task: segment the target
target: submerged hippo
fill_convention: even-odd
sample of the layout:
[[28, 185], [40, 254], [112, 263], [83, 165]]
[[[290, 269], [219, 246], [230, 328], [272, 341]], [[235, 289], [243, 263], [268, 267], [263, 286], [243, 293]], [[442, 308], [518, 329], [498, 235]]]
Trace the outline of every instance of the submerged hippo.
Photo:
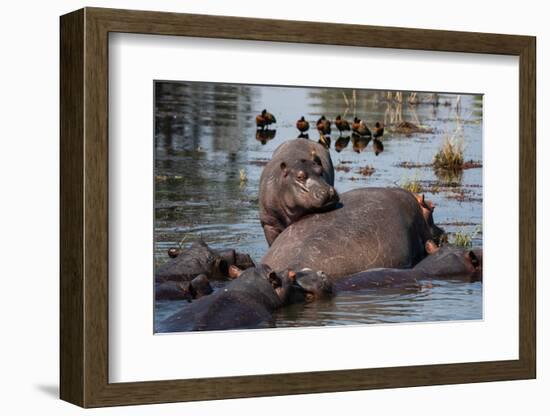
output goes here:
[[163, 321], [163, 331], [169, 332], [182, 331], [217, 330], [244, 328], [254, 328], [271, 317], [274, 311], [287, 303], [291, 288], [294, 284], [296, 273], [289, 271], [282, 273], [275, 273], [267, 266], [261, 266], [256, 268], [249, 268], [224, 288], [218, 290], [211, 295], [200, 299]]
[[334, 182], [334, 168], [328, 151], [323, 146], [303, 138], [299, 138], [281, 144], [275, 151], [270, 162], [265, 166], [260, 179], [259, 193], [260, 219], [267, 242], [270, 246], [284, 229], [307, 214], [329, 210], [335, 206], [338, 201], [338, 195], [333, 186]]
[[190, 301], [211, 294], [213, 290], [206, 275], [201, 274], [190, 281], [167, 281], [159, 283], [155, 283], [155, 300], [186, 300]]
[[385, 287], [396, 287], [406, 289], [421, 289], [419, 280], [430, 279], [441, 279], [475, 281], [482, 281], [482, 249], [466, 249], [449, 245], [445, 245], [433, 252], [411, 269], [380, 268], [364, 271], [332, 282], [332, 288], [333, 292], [348, 291]]
[[425, 258], [415, 266], [413, 270], [418, 273], [418, 278], [427, 278], [450, 279], [476, 281], [482, 280], [482, 260], [483, 254], [481, 248], [466, 249], [451, 245], [443, 245], [437, 250]]
[[189, 248], [184, 250], [175, 257], [158, 267], [155, 274], [155, 283], [162, 283], [168, 281], [189, 281], [201, 274], [205, 275], [210, 279], [222, 279], [229, 278], [230, 266], [234, 265], [242, 269], [254, 267], [254, 263], [248, 254], [239, 253], [232, 249], [228, 250], [217, 251], [212, 249], [205, 243], [201, 241], [193, 242]]
[[316, 270], [323, 270], [332, 280], [373, 268], [411, 268], [427, 255], [426, 246], [430, 247], [436, 235], [442, 234], [442, 230], [429, 224], [415, 194], [399, 188], [363, 188], [343, 193], [340, 198], [341, 202], [337, 208], [327, 212], [310, 215], [291, 225], [280, 234], [261, 261], [276, 270], [288, 267], [295, 269], [310, 268]]

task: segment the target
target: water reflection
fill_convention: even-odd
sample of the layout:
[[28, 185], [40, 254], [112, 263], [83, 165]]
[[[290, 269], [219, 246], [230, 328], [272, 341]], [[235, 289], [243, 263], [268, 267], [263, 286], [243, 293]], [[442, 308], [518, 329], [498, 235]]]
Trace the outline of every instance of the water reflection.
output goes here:
[[350, 136], [341, 136], [336, 140], [335, 145], [335, 150], [339, 153], [348, 146], [348, 145], [350, 141]]
[[360, 153], [364, 151], [368, 145], [371, 139], [370, 137], [366, 137], [357, 135], [358, 134], [353, 133], [351, 137], [353, 151], [357, 152], [355, 153]]
[[274, 129], [257, 129], [256, 132], [255, 136], [256, 140], [260, 142], [263, 146], [264, 145], [269, 141], [275, 138], [276, 134], [276, 130]]

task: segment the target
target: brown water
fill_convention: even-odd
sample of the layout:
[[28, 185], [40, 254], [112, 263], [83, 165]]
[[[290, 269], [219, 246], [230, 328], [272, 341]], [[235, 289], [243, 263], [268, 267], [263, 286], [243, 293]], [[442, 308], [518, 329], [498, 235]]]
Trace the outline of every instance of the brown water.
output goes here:
[[[479, 247], [482, 242], [482, 168], [465, 169], [460, 175], [439, 177], [429, 164], [447, 136], [463, 140], [465, 160], [482, 161], [482, 96], [462, 95], [457, 109], [457, 94], [419, 94], [420, 103], [408, 106], [405, 92], [402, 106], [379, 91], [356, 91], [355, 98], [351, 90], [232, 85], [226, 84], [157, 82], [155, 117], [155, 260], [158, 265], [167, 260], [166, 250], [184, 240], [184, 245], [202, 237], [213, 248], [233, 248], [249, 253], [257, 262], [268, 249], [258, 217], [258, 185], [262, 168], [278, 145], [297, 136], [295, 121], [303, 114], [312, 126], [322, 113], [332, 120], [340, 113], [350, 120], [356, 114], [370, 125], [382, 120], [389, 124], [395, 119], [412, 122], [425, 128], [426, 132], [408, 135], [387, 131], [383, 138], [384, 151], [376, 157], [370, 144], [360, 153], [354, 152], [352, 140], [340, 153], [335, 150], [336, 132], [332, 134], [331, 156], [337, 168], [335, 186], [340, 193], [360, 187], [375, 186], [397, 186], [408, 180], [415, 180], [423, 187], [426, 198], [435, 202], [434, 220], [453, 236], [455, 232], [476, 233], [472, 243]], [[265, 326], [308, 326], [374, 323], [482, 319], [482, 284], [442, 281], [419, 292], [369, 291], [343, 294], [330, 301], [288, 307], [277, 313]], [[275, 137], [257, 137], [254, 118], [265, 107], [277, 117]], [[168, 315], [185, 306], [184, 302], [157, 302], [154, 319], [157, 324]], [[371, 176], [365, 176], [358, 171], [367, 166], [375, 169]], [[310, 128], [310, 140], [318, 140], [318, 133]], [[420, 166], [411, 169], [399, 166], [404, 162]]]

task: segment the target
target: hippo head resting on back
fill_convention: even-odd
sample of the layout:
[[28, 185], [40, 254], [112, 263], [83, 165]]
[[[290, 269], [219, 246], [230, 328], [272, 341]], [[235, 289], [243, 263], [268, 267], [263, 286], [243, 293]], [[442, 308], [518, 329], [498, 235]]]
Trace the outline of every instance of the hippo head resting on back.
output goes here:
[[276, 168], [271, 170], [271, 176], [262, 185], [260, 189], [260, 219], [268, 243], [270, 246], [277, 236], [288, 226], [308, 214], [332, 209], [339, 202], [339, 196], [333, 186], [327, 183], [323, 175], [323, 168], [315, 155], [313, 159], [281, 160]]
[[322, 167], [316, 162], [312, 160], [301, 159], [292, 163], [280, 162], [280, 169], [281, 199], [283, 209], [289, 218], [300, 217], [309, 212], [316, 212], [333, 207], [339, 200], [336, 190], [323, 179], [322, 174]]
[[272, 157], [261, 173], [259, 192], [260, 220], [269, 246], [275, 239], [284, 229], [304, 216], [313, 213], [320, 212], [332, 209], [339, 202], [339, 197], [334, 187], [334, 169], [329, 151], [321, 145], [305, 138], [300, 138], [284, 142], [274, 152]]

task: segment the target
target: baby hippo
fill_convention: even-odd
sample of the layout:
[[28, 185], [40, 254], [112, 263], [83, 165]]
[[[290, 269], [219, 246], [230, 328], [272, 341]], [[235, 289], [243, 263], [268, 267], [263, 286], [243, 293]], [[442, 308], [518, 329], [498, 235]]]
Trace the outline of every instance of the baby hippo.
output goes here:
[[229, 268], [233, 265], [244, 269], [250, 267], [254, 267], [254, 263], [248, 254], [239, 253], [232, 249], [220, 251], [212, 250], [207, 244], [202, 241], [196, 241], [188, 248], [178, 253], [172, 254], [172, 258], [157, 268], [155, 275], [155, 282], [159, 284], [164, 282], [171, 281], [181, 282], [184, 281], [190, 281], [201, 274], [205, 275], [210, 279], [225, 279], [229, 277]]
[[225, 287], [216, 291], [212, 295], [201, 298], [185, 307], [180, 311], [163, 321], [163, 331], [170, 332], [218, 330], [254, 328], [271, 318], [273, 312], [287, 303], [291, 288], [295, 282], [296, 274], [290, 271], [282, 273], [276, 273], [266, 266], [247, 269]]
[[193, 299], [197, 299], [207, 295], [211, 294], [213, 290], [206, 275], [201, 274], [190, 281], [183, 281], [179, 282], [175, 281], [167, 281], [160, 283], [155, 283], [155, 300], [188, 300], [189, 302]]
[[339, 200], [338, 194], [334, 188], [334, 170], [328, 149], [303, 137], [283, 143], [276, 149], [270, 162], [265, 166], [260, 179], [259, 197], [260, 211], [260, 220], [269, 246], [284, 229], [307, 214], [329, 210], [335, 207]]

